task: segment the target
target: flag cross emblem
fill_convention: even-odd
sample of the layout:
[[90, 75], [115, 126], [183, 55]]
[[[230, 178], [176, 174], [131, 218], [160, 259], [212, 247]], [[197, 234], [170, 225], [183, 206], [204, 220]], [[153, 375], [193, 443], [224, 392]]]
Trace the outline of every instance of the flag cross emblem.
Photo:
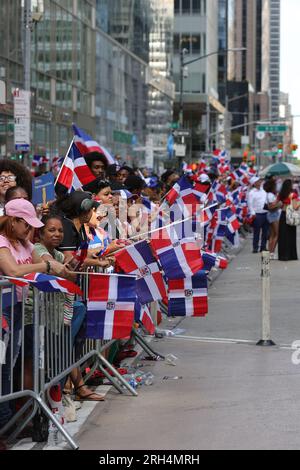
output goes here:
[[186, 289], [185, 292], [185, 297], [188, 298], [189, 298], [193, 297], [193, 290], [191, 289]]
[[115, 309], [116, 304], [114, 303], [116, 302], [108, 302], [107, 305], [106, 309], [110, 311]]
[[151, 269], [147, 266], [145, 266], [141, 268], [140, 267], [139, 272], [141, 277], [143, 278], [147, 276], [151, 275]]

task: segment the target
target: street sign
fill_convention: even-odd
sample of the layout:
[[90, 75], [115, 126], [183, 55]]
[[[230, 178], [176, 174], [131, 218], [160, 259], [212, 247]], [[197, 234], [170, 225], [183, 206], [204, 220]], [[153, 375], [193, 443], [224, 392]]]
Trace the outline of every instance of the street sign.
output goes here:
[[175, 137], [187, 137], [187, 138], [191, 137], [191, 130], [181, 129], [176, 130], [174, 133], [173, 133]]
[[15, 124], [14, 129], [14, 133], [15, 149], [18, 151], [28, 151], [30, 147], [30, 102], [31, 92], [23, 90], [16, 89], [14, 92], [14, 118]]
[[258, 140], [262, 140], [264, 139], [266, 135], [265, 132], [261, 131], [258, 131], [256, 134], [256, 136]]
[[175, 144], [174, 147], [175, 153], [177, 158], [178, 157], [185, 157], [186, 155], [186, 145], [179, 144]]
[[250, 137], [248, 136], [242, 136], [241, 140], [241, 144], [244, 145], [249, 145], [250, 143]]
[[258, 131], [256, 132], [274, 133], [284, 133], [288, 130], [288, 126], [284, 125], [258, 125], [256, 130]]
[[180, 125], [179, 123], [173, 122], [173, 124], [172, 122], [170, 126], [171, 128], [172, 129], [179, 129]]

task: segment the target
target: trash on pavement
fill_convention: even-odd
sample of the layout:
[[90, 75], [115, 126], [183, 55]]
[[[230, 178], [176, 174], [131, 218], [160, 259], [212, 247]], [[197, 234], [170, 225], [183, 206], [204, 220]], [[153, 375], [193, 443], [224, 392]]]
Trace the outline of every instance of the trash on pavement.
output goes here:
[[178, 359], [175, 355], [171, 354], [168, 354], [165, 358], [166, 365], [167, 364], [171, 366], [176, 366], [177, 364]]

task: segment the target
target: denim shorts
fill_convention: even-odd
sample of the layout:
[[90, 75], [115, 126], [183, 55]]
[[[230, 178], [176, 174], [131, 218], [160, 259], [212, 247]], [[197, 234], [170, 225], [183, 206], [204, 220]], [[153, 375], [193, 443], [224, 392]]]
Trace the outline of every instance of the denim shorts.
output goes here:
[[278, 222], [280, 220], [281, 212], [282, 211], [277, 211], [271, 212], [269, 211], [267, 215], [267, 219], [270, 224], [275, 223], [273, 222]]

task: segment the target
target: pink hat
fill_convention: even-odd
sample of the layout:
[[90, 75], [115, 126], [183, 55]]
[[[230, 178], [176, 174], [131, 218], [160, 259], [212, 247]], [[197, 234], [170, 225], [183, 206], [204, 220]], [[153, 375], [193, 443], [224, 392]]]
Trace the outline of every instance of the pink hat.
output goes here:
[[5, 214], [8, 216], [15, 217], [23, 219], [31, 226], [35, 228], [40, 228], [45, 225], [37, 218], [35, 209], [33, 205], [28, 201], [24, 199], [16, 199], [12, 200], [5, 205]]

